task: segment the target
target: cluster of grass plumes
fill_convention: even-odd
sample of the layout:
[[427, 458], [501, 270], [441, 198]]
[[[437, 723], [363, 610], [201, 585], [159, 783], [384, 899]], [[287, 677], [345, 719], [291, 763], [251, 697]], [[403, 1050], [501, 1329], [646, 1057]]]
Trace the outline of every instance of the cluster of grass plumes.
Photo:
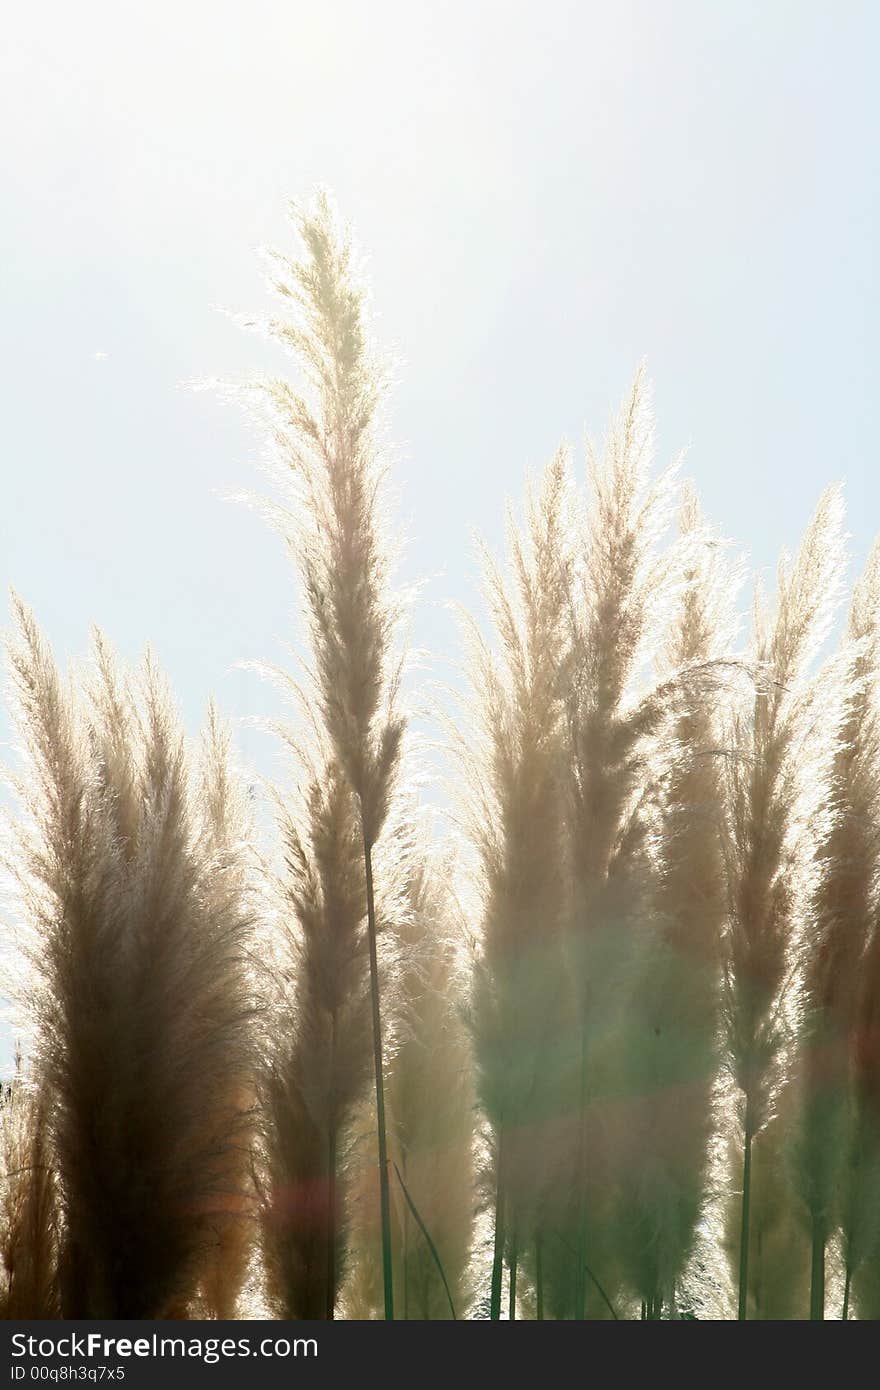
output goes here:
[[[591, 453], [585, 503], [566, 495], [566, 526], [538, 567], [515, 538], [508, 582], [493, 574], [490, 593], [498, 650], [479, 642], [473, 664], [479, 718], [462, 748], [472, 775], [469, 825], [480, 887], [480, 942], [472, 1004], [479, 1095], [492, 1134], [494, 1247], [488, 1316], [501, 1315], [502, 1259], [508, 1264], [508, 1315], [659, 1317], [724, 1303], [728, 1261], [739, 1317], [826, 1315], [825, 1259], [830, 1252], [847, 1314], [861, 1268], [867, 1310], [877, 1255], [877, 986], [878, 932], [876, 559], [858, 588], [841, 651], [818, 663], [840, 599], [844, 556], [840, 491], [823, 495], [794, 562], [781, 564], [775, 612], [756, 599], [750, 642], [737, 650], [735, 602], [742, 572], [702, 521], [692, 490], [684, 494], [679, 538], [663, 543], [675, 471], [650, 479], [652, 416], [640, 372], [599, 457]], [[542, 657], [554, 680], [533, 685]], [[541, 609], [540, 585], [554, 598]]]
[[135, 682], [118, 671], [101, 636], [95, 635], [92, 669], [76, 683], [64, 684], [30, 613], [16, 602], [17, 631], [9, 645], [15, 708], [27, 764], [13, 779], [24, 815], [16, 822], [7, 865], [18, 887], [23, 955], [31, 968], [12, 981], [33, 1019], [40, 1141], [54, 1176], [58, 1213], [58, 1300], [63, 1316], [147, 1317], [171, 1315], [204, 1302], [228, 1313], [244, 1271], [241, 1225], [249, 1220], [249, 1113], [253, 1107], [252, 1004], [246, 956], [250, 917], [243, 889], [242, 844], [224, 734], [211, 715], [199, 781], [189, 775], [183, 743], [163, 683], [150, 658]]
[[880, 549], [857, 584], [837, 651], [830, 651], [846, 563], [840, 490], [825, 492], [793, 560], [783, 559], [772, 603], [757, 592], [750, 626], [736, 613], [744, 566], [706, 521], [675, 466], [655, 475], [651, 392], [641, 369], [582, 479], [563, 447], [528, 491], [522, 521], [510, 513], [505, 564], [482, 552], [487, 621], [467, 620], [469, 678], [460, 718], [444, 709], [457, 810], [428, 829], [403, 702], [402, 615], [386, 521], [385, 371], [371, 342], [367, 294], [352, 242], [325, 196], [294, 214], [300, 257], [272, 255], [270, 281], [285, 310], [259, 325], [293, 357], [296, 378], [263, 377], [237, 392], [267, 432], [279, 498], [268, 506], [296, 565], [305, 620], [298, 672], [277, 672], [296, 713], [273, 726], [293, 760], [293, 787], [269, 787], [274, 845], [256, 846], [223, 727], [213, 710], [194, 765], [153, 661], [125, 674], [97, 634], [89, 663], [64, 682], [29, 612], [16, 600], [8, 651], [12, 699], [23, 755], [4, 853], [14, 921], [9, 977], [28, 1042], [28, 1059], [0, 1096], [0, 1312], [7, 1317], [226, 1317], [264, 1310], [276, 1318], [607, 1318], [880, 1316]]

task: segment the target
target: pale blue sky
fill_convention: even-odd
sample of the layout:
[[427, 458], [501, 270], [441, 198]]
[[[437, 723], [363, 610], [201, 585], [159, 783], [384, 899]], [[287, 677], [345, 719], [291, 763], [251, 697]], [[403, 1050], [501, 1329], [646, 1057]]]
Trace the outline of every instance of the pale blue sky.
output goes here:
[[[474, 602], [471, 527], [499, 540], [504, 496], [520, 497], [526, 471], [546, 460], [560, 438], [599, 432], [642, 355], [655, 382], [662, 457], [690, 445], [689, 466], [711, 515], [764, 566], [795, 541], [823, 484], [845, 476], [854, 553], [861, 560], [880, 519], [872, 391], [877, 369], [878, 100], [875, 93], [880, 7], [869, 0], [605, 0], [601, 3], [374, 0], [370, 3], [182, 0], [138, 4], [56, 1], [9, 8], [0, 53], [0, 282], [2, 286], [2, 576], [31, 602], [60, 656], [82, 652], [91, 619], [130, 657], [152, 640], [194, 728], [210, 692], [233, 717], [271, 708], [275, 699], [233, 664], [241, 658], [275, 658], [290, 628], [294, 588], [282, 549], [257, 517], [213, 494], [255, 486], [256, 441], [228, 407], [178, 388], [185, 378], [246, 374], [267, 352], [211, 307], [251, 311], [266, 307], [255, 247], [289, 243], [283, 201], [328, 183], [370, 252], [380, 332], [406, 359], [392, 419], [404, 452], [398, 480], [410, 536], [406, 575], [432, 574], [413, 637], [448, 658], [458, 653], [447, 600]], [[264, 769], [272, 763], [262, 735], [245, 731], [240, 746]]]

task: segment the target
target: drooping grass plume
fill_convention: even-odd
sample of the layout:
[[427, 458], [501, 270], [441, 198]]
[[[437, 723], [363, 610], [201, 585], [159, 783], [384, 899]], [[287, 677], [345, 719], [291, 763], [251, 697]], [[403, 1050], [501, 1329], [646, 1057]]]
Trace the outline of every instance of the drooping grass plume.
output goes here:
[[628, 1155], [621, 1174], [621, 1210], [617, 1226], [630, 1285], [651, 1318], [674, 1306], [676, 1291], [690, 1253], [704, 1198], [714, 1090], [719, 1062], [720, 991], [724, 910], [718, 708], [722, 667], [729, 664], [737, 574], [701, 518], [695, 495], [687, 492], [681, 511], [681, 590], [659, 667], [660, 680], [679, 687], [658, 745], [655, 840], [649, 914], [640, 934], [638, 974], [621, 1034], [625, 1054], [622, 1065], [629, 1102], [621, 1119], [620, 1151]]
[[805, 946], [803, 1021], [798, 1061], [801, 1109], [794, 1146], [795, 1175], [809, 1221], [812, 1248], [811, 1317], [825, 1316], [825, 1246], [840, 1221], [840, 1199], [852, 1119], [852, 1060], [859, 994], [860, 964], [877, 916], [880, 875], [880, 713], [877, 682], [880, 677], [880, 547], [875, 547], [865, 574], [855, 589], [838, 670], [843, 695], [840, 736], [827, 793], [834, 816], [827, 835], [817, 854], [815, 899]]
[[268, 332], [293, 354], [306, 379], [305, 395], [278, 379], [266, 380], [261, 389], [272, 415], [274, 436], [285, 485], [294, 493], [296, 514], [286, 532], [303, 580], [313, 663], [314, 698], [335, 760], [357, 800], [364, 867], [376, 1099], [386, 1318], [393, 1318], [390, 1217], [373, 853], [387, 816], [399, 766], [404, 725], [398, 706], [400, 662], [394, 643], [401, 608], [390, 588], [391, 555], [385, 538], [381, 501], [385, 467], [380, 431], [385, 382], [368, 337], [366, 293], [357, 268], [353, 247], [325, 196], [319, 195], [311, 209], [294, 215], [304, 250], [300, 261], [274, 254], [272, 283], [293, 316], [269, 321]]
[[567, 756], [569, 779], [569, 846], [573, 893], [569, 949], [578, 1016], [573, 1174], [574, 1317], [584, 1317], [588, 1290], [588, 1265], [602, 1282], [587, 1248], [592, 1165], [600, 1164], [604, 1072], [610, 1051], [612, 1067], [617, 1064], [611, 1039], [616, 1013], [631, 984], [632, 934], [649, 909], [647, 824], [640, 807], [649, 782], [645, 742], [658, 728], [666, 704], [663, 690], [636, 691], [650, 645], [667, 612], [670, 590], [666, 564], [656, 553], [656, 542], [667, 521], [672, 474], [668, 471], [652, 484], [647, 479], [653, 452], [653, 422], [647, 385], [641, 370], [609, 434], [603, 457], [590, 454], [591, 493], [584, 566], [573, 609], [571, 677], [567, 688]]
[[472, 679], [475, 693], [474, 734], [462, 747], [472, 789], [466, 821], [478, 854], [482, 925], [472, 1004], [479, 1100], [491, 1130], [494, 1190], [494, 1247], [490, 1316], [500, 1317], [502, 1264], [506, 1252], [513, 1277], [519, 1253], [540, 1238], [539, 1215], [559, 1146], [564, 1007], [563, 929], [566, 900], [563, 829], [562, 721], [567, 659], [567, 620], [572, 562], [568, 461], [561, 450], [547, 469], [538, 494], [530, 498], [524, 535], [510, 523], [508, 537], [510, 580], [486, 560], [486, 589], [499, 648], [496, 653], [472, 628]]
[[811, 857], [816, 835], [827, 833], [827, 775], [835, 749], [839, 681], [825, 681], [818, 692], [809, 679], [810, 666], [826, 637], [838, 595], [843, 564], [842, 507], [839, 491], [832, 489], [823, 495], [792, 565], [780, 564], [775, 617], [770, 621], [756, 603], [753, 655], [757, 678], [754, 690], [733, 713], [726, 743], [732, 754], [726, 759], [728, 814], [725, 849], [728, 890], [728, 935], [725, 990], [726, 1034], [732, 1073], [742, 1101], [743, 1166], [738, 1308], [740, 1319], [748, 1314], [752, 1143], [771, 1117], [785, 1032], [786, 987], [793, 971], [792, 949], [813, 888]]
[[[451, 905], [443, 876], [444, 866], [434, 862], [419, 833], [405, 832], [405, 884], [396, 932], [399, 954], [395, 1017], [396, 1045], [388, 1064], [388, 1140], [394, 1176], [392, 1184], [392, 1223], [397, 1317], [412, 1320], [460, 1319], [468, 1310], [471, 1294], [468, 1272], [475, 1212], [474, 1167], [474, 1103], [470, 1049], [465, 1026], [462, 972], [454, 947]], [[348, 1292], [349, 1309], [359, 1316], [375, 1316], [382, 1299], [380, 1271], [374, 1253], [378, 1213], [367, 1189], [355, 1204], [358, 1256]]]
[[369, 961], [366, 934], [363, 848], [354, 793], [332, 758], [310, 777], [299, 817], [279, 805], [279, 822], [285, 850], [285, 873], [280, 882], [279, 926], [282, 944], [277, 983], [278, 1007], [271, 1013], [264, 1081], [265, 1190], [262, 1214], [263, 1247], [269, 1303], [277, 1315], [290, 1318], [333, 1319], [345, 1267], [348, 1130], [369, 1075], [370, 1037]]
[[56, 1183], [48, 1140], [45, 1108], [39, 1095], [28, 1088], [18, 1062], [14, 1080], [3, 1087], [0, 1096], [0, 1297], [0, 1319], [51, 1319], [59, 1317], [58, 1257], [59, 1237]]
[[202, 808], [189, 780], [183, 743], [155, 667], [147, 661], [137, 698], [114, 669], [103, 641], [96, 640], [96, 671], [87, 708], [75, 688], [65, 689], [30, 612], [16, 599], [17, 633], [8, 645], [16, 713], [28, 765], [16, 782], [23, 812], [13, 870], [17, 875], [33, 976], [27, 995], [38, 1041], [35, 1062], [59, 1192], [61, 1309], [64, 1316], [157, 1317], [185, 1309], [197, 1295], [230, 1206], [241, 1200], [239, 1148], [246, 1127], [240, 1097], [250, 1083], [249, 1006], [243, 961], [249, 920], [223, 861], [200, 842]]

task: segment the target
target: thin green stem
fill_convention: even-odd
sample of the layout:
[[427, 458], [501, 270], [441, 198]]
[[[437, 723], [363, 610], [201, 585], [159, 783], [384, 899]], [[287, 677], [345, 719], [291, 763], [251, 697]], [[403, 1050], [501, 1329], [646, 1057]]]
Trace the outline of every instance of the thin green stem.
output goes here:
[[611, 1313], [614, 1320], [619, 1320], [618, 1315], [605, 1290], [589, 1266], [585, 1266], [586, 1273], [592, 1281], [597, 1289], [606, 1306]]
[[374, 1062], [377, 1118], [384, 1297], [385, 1320], [394, 1320], [390, 1200], [386, 1132], [380, 1003], [377, 950], [377, 935], [371, 845], [364, 834], [364, 858], [367, 905]]
[[517, 1250], [516, 1237], [514, 1232], [509, 1259], [509, 1287], [508, 1318], [512, 1321], [516, 1319], [516, 1295], [517, 1273]]
[[394, 1167], [408, 1206], [412, 1213], [428, 1245], [431, 1254], [437, 1267], [449, 1304], [453, 1320], [457, 1320], [453, 1299], [441, 1260], [435, 1244], [414, 1202], [402, 1177], [398, 1166], [395, 1161]]
[[544, 1320], [543, 1279], [543, 1247], [542, 1236], [540, 1232], [536, 1235], [535, 1248], [535, 1275], [536, 1297], [536, 1320]]
[[852, 1271], [851, 1266], [847, 1264], [845, 1279], [844, 1299], [842, 1313], [842, 1320], [848, 1320], [849, 1316], [849, 1309], [851, 1286]]

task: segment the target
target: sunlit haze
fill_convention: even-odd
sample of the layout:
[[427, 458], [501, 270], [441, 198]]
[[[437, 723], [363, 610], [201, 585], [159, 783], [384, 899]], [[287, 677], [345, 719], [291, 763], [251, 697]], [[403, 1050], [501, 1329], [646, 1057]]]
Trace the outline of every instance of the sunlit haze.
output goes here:
[[[431, 677], [449, 681], [461, 653], [453, 604], [477, 605], [473, 531], [500, 545], [504, 497], [520, 498], [525, 478], [568, 436], [580, 461], [583, 431], [599, 436], [642, 357], [654, 382], [662, 461], [684, 448], [707, 513], [764, 568], [797, 539], [826, 481], [844, 477], [855, 564], [880, 526], [880, 488], [875, 437], [878, 177], [876, 72], [880, 11], [873, 3], [778, 0], [550, 3], [322, 3], [204, 0], [134, 6], [86, 1], [10, 7], [0, 54], [3, 451], [2, 574], [31, 605], [61, 660], [83, 653], [93, 620], [128, 659], [151, 641], [194, 731], [211, 694], [234, 720], [277, 710], [279, 697], [237, 662], [283, 659], [297, 594], [290, 563], [260, 516], [223, 496], [259, 488], [260, 440], [218, 396], [184, 389], [193, 379], [237, 379], [284, 358], [224, 315], [267, 308], [257, 248], [293, 245], [284, 204], [327, 184], [369, 255], [379, 338], [401, 361], [391, 409], [407, 580], [426, 576], [411, 638], [432, 654]], [[244, 724], [235, 734], [242, 758], [264, 774], [280, 768], [269, 736]]]

